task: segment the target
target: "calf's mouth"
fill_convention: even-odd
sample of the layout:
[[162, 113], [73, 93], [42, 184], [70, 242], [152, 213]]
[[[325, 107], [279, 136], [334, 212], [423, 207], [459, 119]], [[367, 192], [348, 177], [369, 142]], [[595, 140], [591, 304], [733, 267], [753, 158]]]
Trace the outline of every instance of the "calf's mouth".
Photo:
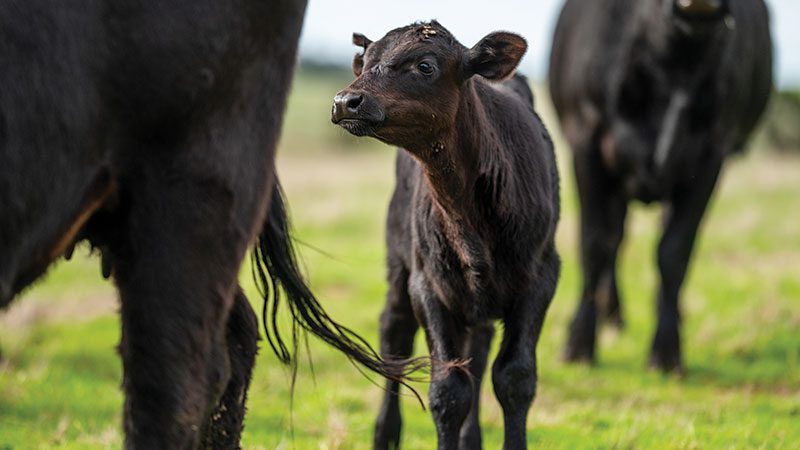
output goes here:
[[365, 119], [353, 118], [346, 118], [342, 119], [332, 119], [333, 123], [343, 128], [353, 135], [361, 137], [364, 136], [373, 136], [380, 123], [370, 121]]

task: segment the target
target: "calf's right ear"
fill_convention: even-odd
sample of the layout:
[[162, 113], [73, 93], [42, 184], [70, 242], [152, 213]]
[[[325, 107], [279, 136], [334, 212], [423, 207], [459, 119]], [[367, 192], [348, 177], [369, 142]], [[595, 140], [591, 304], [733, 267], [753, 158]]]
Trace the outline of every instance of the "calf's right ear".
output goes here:
[[363, 58], [366, 51], [368, 47], [372, 44], [371, 40], [362, 34], [358, 33], [353, 33], [352, 39], [353, 45], [359, 46], [363, 48], [363, 53], [358, 53], [354, 56], [352, 64], [352, 69], [355, 76], [359, 76], [362, 72], [364, 63]]
[[524, 38], [516, 34], [505, 32], [494, 32], [485, 37], [473, 47], [467, 51], [465, 66], [468, 77], [477, 74], [491, 80], [501, 80], [511, 76], [527, 49], [527, 44]]

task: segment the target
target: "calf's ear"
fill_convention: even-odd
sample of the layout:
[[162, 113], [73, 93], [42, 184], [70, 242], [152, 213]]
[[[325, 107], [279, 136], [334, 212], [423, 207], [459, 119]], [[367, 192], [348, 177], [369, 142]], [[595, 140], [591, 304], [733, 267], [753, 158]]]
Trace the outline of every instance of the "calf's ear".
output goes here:
[[488, 35], [466, 52], [466, 70], [468, 77], [477, 74], [492, 80], [501, 80], [511, 76], [527, 49], [527, 44], [524, 38], [516, 34], [505, 32], [495, 32]]
[[358, 33], [353, 33], [352, 39], [353, 45], [359, 46], [363, 48], [363, 52], [355, 54], [353, 59], [352, 66], [353, 73], [358, 76], [362, 73], [364, 61], [363, 62], [363, 57], [366, 50], [373, 42], [368, 38], [362, 34]]

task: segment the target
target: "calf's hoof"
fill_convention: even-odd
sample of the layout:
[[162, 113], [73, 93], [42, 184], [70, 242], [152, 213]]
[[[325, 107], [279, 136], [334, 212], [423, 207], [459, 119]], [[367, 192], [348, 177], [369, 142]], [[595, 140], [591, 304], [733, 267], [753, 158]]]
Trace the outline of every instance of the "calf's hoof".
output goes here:
[[479, 427], [466, 425], [462, 429], [459, 438], [459, 450], [482, 450], [481, 433]]
[[396, 434], [391, 432], [378, 434], [376, 433], [373, 444], [373, 450], [396, 450], [400, 448], [400, 440], [399, 429]]
[[373, 441], [373, 450], [396, 450], [400, 448], [401, 421], [399, 417], [392, 420], [386, 420], [384, 417], [384, 421], [377, 424], [375, 429]]

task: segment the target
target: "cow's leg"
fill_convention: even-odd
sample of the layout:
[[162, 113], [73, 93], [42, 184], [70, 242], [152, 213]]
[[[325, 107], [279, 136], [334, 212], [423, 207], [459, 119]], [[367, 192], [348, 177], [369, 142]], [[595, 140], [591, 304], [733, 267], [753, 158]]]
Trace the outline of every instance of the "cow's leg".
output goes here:
[[238, 449], [244, 418], [247, 393], [258, 348], [259, 331], [257, 317], [241, 288], [239, 288], [227, 324], [226, 337], [231, 370], [231, 375], [222, 397], [210, 417], [203, 440], [203, 447], [207, 449]]
[[602, 165], [598, 152], [582, 151], [575, 154], [574, 164], [580, 203], [580, 227], [581, 263], [583, 280], [581, 299], [570, 326], [567, 346], [564, 357], [568, 361], [594, 361], [598, 307], [609, 315], [612, 321], [621, 325], [620, 301], [616, 281], [616, 262], [618, 249], [622, 240], [625, 219], [627, 211], [627, 200], [617, 181], [608, 174]]
[[[208, 156], [210, 152], [176, 152], [187, 159], [163, 160], [134, 171], [124, 185], [128, 188], [121, 193], [126, 220], [122, 238], [113, 244], [115, 275], [121, 298], [122, 334], [121, 351], [124, 371], [126, 448], [195, 448], [200, 445], [203, 429], [229, 381], [231, 367], [226, 340], [228, 318], [238, 291], [237, 277], [240, 264], [261, 215], [258, 207], [248, 207], [255, 203], [255, 194], [266, 192], [264, 179], [240, 177], [226, 180], [210, 171], [204, 172], [202, 162], [189, 159], [198, 153]], [[235, 183], [251, 183], [254, 188], [246, 188]]]
[[486, 368], [488, 355], [494, 331], [492, 323], [471, 328], [465, 343], [464, 355], [468, 363], [468, 369], [472, 380], [473, 392], [472, 403], [469, 414], [460, 430], [460, 450], [473, 450], [482, 448], [481, 432], [479, 420], [480, 402], [480, 391], [484, 373]]
[[[397, 258], [390, 257], [389, 268], [389, 290], [387, 294], [387, 302], [380, 319], [380, 336], [381, 356], [385, 359], [406, 359], [412, 356], [414, 339], [418, 326], [412, 309], [408, 292], [408, 271]], [[387, 380], [382, 403], [376, 422], [373, 443], [376, 450], [386, 450], [399, 448], [402, 422], [398, 395], [400, 388], [400, 383], [393, 380]]]
[[459, 445], [459, 433], [472, 405], [472, 383], [465, 363], [461, 358], [465, 335], [463, 328], [458, 326], [443, 303], [435, 295], [431, 287], [422, 279], [414, 280], [412, 276], [411, 285], [415, 290], [411, 293], [415, 314], [420, 320], [424, 329], [431, 356], [431, 381], [429, 389], [429, 404], [436, 428], [438, 450], [457, 450]]
[[495, 394], [504, 412], [504, 450], [517, 450], [527, 448], [526, 433], [526, 424], [528, 412], [535, 396], [537, 383], [536, 360], [536, 348], [546, 312], [555, 291], [560, 269], [560, 263], [555, 251], [551, 251], [543, 262], [540, 273], [536, 280], [533, 292], [527, 298], [521, 299], [513, 309], [504, 319], [505, 327], [501, 347], [493, 366], [492, 377]]
[[665, 371], [682, 371], [680, 340], [680, 318], [678, 301], [680, 289], [684, 279], [698, 229], [717, 180], [721, 168], [722, 160], [717, 156], [707, 161], [689, 183], [679, 184], [674, 190], [669, 204], [665, 206], [665, 229], [659, 245], [657, 258], [661, 277], [661, 283], [658, 293], [658, 323], [652, 346], [650, 365]]

